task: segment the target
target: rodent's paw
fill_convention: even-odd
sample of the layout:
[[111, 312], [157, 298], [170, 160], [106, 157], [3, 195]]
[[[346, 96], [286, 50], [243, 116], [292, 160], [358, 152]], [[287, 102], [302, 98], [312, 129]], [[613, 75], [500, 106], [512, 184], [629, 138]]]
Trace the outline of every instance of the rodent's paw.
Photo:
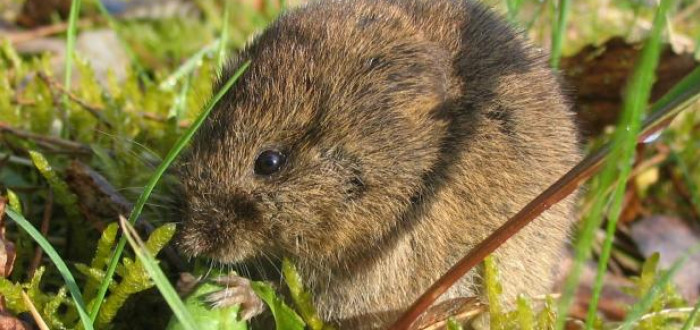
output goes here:
[[212, 306], [218, 308], [227, 307], [240, 304], [239, 315], [240, 319], [246, 321], [262, 313], [265, 309], [265, 304], [254, 292], [248, 279], [241, 277], [234, 273], [228, 275], [216, 278], [212, 281], [227, 288], [209, 294], [206, 299]]

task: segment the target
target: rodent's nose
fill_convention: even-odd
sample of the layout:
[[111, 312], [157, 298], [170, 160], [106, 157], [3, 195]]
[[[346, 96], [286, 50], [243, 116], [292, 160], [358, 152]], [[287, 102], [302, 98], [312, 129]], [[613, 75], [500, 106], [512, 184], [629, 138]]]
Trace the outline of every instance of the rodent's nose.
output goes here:
[[260, 211], [257, 203], [249, 196], [244, 194], [238, 193], [233, 194], [229, 195], [225, 198], [225, 202], [227, 206], [227, 209], [231, 210], [233, 214], [237, 219], [249, 221], [254, 221], [259, 220], [261, 212]]

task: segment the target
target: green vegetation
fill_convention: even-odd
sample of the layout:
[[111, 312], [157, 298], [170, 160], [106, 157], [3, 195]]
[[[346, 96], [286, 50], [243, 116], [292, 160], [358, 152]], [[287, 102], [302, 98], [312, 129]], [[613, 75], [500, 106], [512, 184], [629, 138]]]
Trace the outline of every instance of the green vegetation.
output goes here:
[[[658, 254], [654, 254], [642, 266], [642, 271], [639, 277], [634, 277], [630, 287], [624, 288], [639, 300], [635, 305], [631, 306], [627, 318], [620, 324], [615, 323], [603, 324], [599, 321], [590, 324], [593, 328], [600, 329], [614, 328], [619, 329], [674, 329], [695, 321], [691, 319], [691, 308], [682, 308], [686, 304], [669, 281], [673, 275], [686, 260], [687, 256], [676, 261], [670, 270], [664, 271], [658, 269]], [[500, 304], [498, 300], [501, 292], [498, 283], [497, 263], [491, 256], [485, 260], [485, 283], [489, 301], [490, 329], [553, 329], [556, 323], [568, 320], [558, 314], [556, 305], [551, 297], [547, 297], [543, 305], [537, 309], [533, 308], [531, 303], [524, 297], [518, 297], [516, 308], [511, 311], [505, 311], [499, 307], [493, 307]], [[686, 311], [679, 316], [662, 313], [670, 309]]]
[[[600, 265], [597, 276], [586, 322], [587, 328], [591, 328], [596, 317], [597, 306], [604, 275], [606, 271], [615, 230], [621, 211], [627, 180], [631, 172], [634, 157], [637, 139], [641, 129], [642, 115], [649, 102], [649, 97], [653, 82], [653, 76], [659, 60], [661, 30], [665, 25], [665, 21], [668, 10], [672, 1], [662, 1], [659, 9], [652, 33], [646, 44], [626, 91], [622, 115], [613, 137], [611, 154], [600, 175], [597, 189], [605, 190], [614, 185], [616, 186], [610, 197], [603, 190], [594, 200], [594, 206], [584, 219], [584, 223], [582, 233], [576, 244], [576, 257], [575, 264], [567, 281], [563, 296], [561, 300], [560, 313], [565, 315], [571, 303], [583, 262], [589, 257], [593, 239], [593, 231], [599, 227], [602, 221], [606, 204], [611, 203], [608, 215], [608, 223], [605, 241], [600, 259]], [[562, 330], [564, 323], [560, 322], [557, 328]]]

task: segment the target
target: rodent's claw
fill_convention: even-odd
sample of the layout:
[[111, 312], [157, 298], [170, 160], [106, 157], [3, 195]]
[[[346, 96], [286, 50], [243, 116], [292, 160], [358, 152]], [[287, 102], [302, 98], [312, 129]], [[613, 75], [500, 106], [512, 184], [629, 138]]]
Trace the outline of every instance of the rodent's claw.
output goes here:
[[226, 288], [207, 295], [206, 301], [216, 308], [222, 308], [240, 304], [239, 315], [240, 319], [246, 321], [262, 313], [265, 309], [265, 304], [255, 293], [252, 288], [249, 280], [232, 273], [226, 276], [220, 277], [212, 280], [218, 284], [227, 286]]

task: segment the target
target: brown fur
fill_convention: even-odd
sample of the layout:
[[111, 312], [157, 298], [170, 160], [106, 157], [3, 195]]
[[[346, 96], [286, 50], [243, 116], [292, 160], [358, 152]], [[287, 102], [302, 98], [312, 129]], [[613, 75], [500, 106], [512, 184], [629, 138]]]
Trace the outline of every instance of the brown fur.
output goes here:
[[[532, 47], [504, 21], [474, 1], [440, 0], [339, 0], [315, 2], [286, 14], [255, 39], [226, 70], [224, 81], [244, 60], [252, 59], [252, 65], [213, 112], [196, 137], [190, 152], [182, 164], [184, 222], [178, 243], [187, 254], [206, 256], [226, 264], [289, 257], [295, 260], [323, 318], [335, 322], [359, 317], [365, 327], [387, 324], [456, 261], [579, 160], [574, 124], [555, 76], [546, 65], [547, 54]], [[573, 219], [571, 199], [547, 211], [497, 251], [506, 300], [520, 293], [531, 295], [547, 294]], [[252, 172], [255, 159], [261, 150], [280, 149], [290, 158], [280, 173], [263, 178]], [[481, 295], [478, 272], [473, 272], [451, 290], [447, 296]]]

